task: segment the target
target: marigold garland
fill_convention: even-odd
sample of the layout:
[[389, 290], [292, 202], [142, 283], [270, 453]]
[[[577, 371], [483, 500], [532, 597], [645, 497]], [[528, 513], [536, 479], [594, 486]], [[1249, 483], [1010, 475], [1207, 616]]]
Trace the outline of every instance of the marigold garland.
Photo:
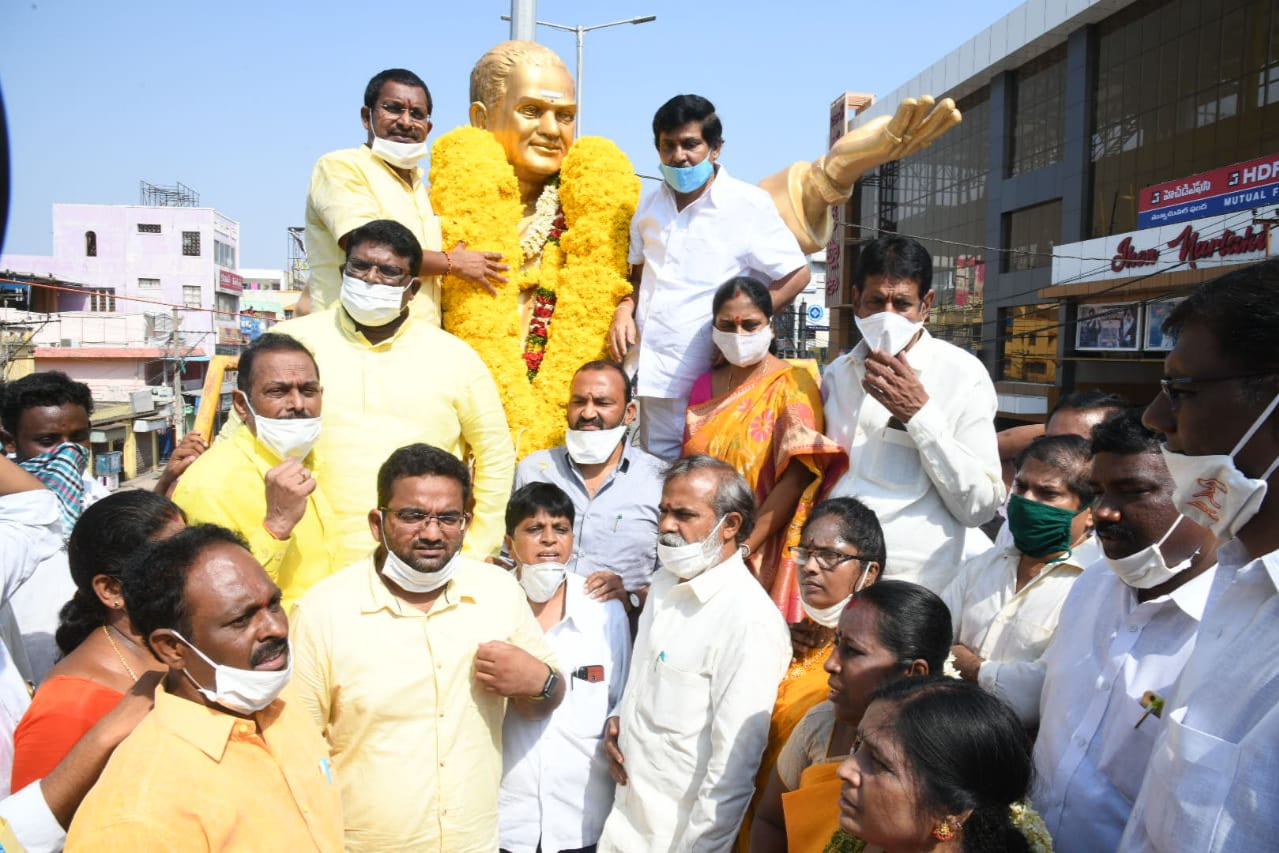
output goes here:
[[[500, 145], [489, 132], [464, 126], [442, 136], [432, 148], [431, 201], [440, 218], [445, 246], [464, 241], [471, 250], [501, 252], [513, 268], [495, 297], [468, 282], [450, 276], [443, 288], [442, 309], [444, 328], [471, 344], [489, 367], [498, 386], [519, 456], [563, 443], [565, 406], [572, 375], [581, 364], [604, 356], [608, 330], [616, 303], [632, 289], [626, 278], [629, 225], [639, 199], [639, 182], [629, 160], [614, 143], [599, 137], [577, 139], [563, 162], [559, 192], [565, 223], [558, 243], [548, 239], [539, 266], [520, 273], [518, 260], [523, 255], [518, 231], [523, 210], [514, 173]], [[532, 365], [526, 362], [518, 294], [530, 284], [554, 293], [554, 332], [549, 329], [533, 381], [529, 381]]]

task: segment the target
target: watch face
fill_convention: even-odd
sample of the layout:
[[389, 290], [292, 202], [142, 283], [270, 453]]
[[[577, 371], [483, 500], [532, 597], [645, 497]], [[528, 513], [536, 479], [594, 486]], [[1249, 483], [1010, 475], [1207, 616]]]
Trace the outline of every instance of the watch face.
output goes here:
[[632, 592], [628, 594], [628, 600], [632, 608], [638, 609], [642, 603], [637, 593]]
[[559, 676], [557, 672], [552, 671], [549, 675], [543, 689], [541, 696], [544, 698], [548, 698], [553, 694], [559, 680]]

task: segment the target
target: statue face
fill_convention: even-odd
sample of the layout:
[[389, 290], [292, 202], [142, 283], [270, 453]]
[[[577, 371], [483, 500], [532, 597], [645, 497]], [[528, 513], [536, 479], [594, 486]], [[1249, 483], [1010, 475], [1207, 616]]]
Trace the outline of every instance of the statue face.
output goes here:
[[485, 111], [484, 126], [492, 132], [502, 146], [519, 179], [540, 182], [559, 171], [563, 158], [573, 141], [576, 112], [574, 81], [563, 66], [544, 67], [520, 65], [507, 77], [505, 91], [499, 103], [490, 111]]

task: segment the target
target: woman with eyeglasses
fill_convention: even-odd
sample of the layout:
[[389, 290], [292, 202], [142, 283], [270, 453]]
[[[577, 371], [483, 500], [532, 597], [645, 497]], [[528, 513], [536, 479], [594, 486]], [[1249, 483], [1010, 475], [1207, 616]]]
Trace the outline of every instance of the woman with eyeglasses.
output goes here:
[[832, 650], [825, 663], [829, 689], [828, 699], [809, 710], [788, 738], [760, 800], [751, 831], [751, 853], [822, 853], [839, 827], [838, 796], [840, 784], [835, 774], [840, 762], [850, 753], [872, 694], [887, 683], [941, 671], [951, 646], [950, 613], [939, 597], [922, 586], [902, 581], [883, 580], [854, 594], [840, 614]]
[[812, 511], [791, 554], [799, 569], [801, 605], [809, 620], [792, 627], [794, 654], [792, 663], [779, 686], [770, 724], [769, 738], [756, 779], [755, 796], [739, 833], [737, 850], [744, 853], [750, 849], [750, 832], [754, 809], [774, 771], [775, 761], [794, 729], [809, 710], [827, 698], [829, 687], [823, 665], [833, 649], [834, 630], [842, 611], [854, 594], [879, 580], [885, 565], [883, 533], [875, 513], [853, 497], [843, 497], [820, 502]]

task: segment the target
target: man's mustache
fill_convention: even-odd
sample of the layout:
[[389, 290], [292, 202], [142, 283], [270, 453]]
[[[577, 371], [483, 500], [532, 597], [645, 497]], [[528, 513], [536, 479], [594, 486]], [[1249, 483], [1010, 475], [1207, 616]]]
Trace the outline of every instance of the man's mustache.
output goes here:
[[275, 638], [264, 642], [251, 656], [250, 665], [254, 667], [265, 661], [278, 656], [282, 653], [287, 652], [288, 646], [288, 641], [284, 638]]

